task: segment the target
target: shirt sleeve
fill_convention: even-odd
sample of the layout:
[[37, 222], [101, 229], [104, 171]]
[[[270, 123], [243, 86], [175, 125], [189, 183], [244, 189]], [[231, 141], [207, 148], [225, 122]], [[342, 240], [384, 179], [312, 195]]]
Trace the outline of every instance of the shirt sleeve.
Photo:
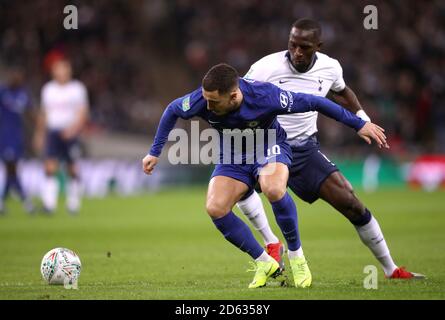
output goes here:
[[79, 81], [78, 98], [78, 102], [80, 107], [85, 108], [89, 108], [89, 105], [88, 92], [84, 84], [80, 82]]
[[250, 80], [265, 81], [267, 81], [269, 76], [269, 72], [267, 70], [264, 66], [263, 59], [258, 61], [251, 66], [249, 70], [243, 78]]
[[343, 72], [342, 68], [340, 64], [336, 59], [335, 62], [335, 68], [334, 66], [335, 74], [335, 80], [332, 85], [330, 89], [335, 92], [339, 92], [345, 89], [346, 85], [344, 80], [343, 77]]
[[203, 100], [200, 88], [190, 94], [177, 99], [170, 103], [163, 113], [152, 145], [149, 154], [153, 156], [159, 157], [171, 131], [174, 128], [178, 118], [187, 120], [197, 115], [203, 109]]
[[302, 93], [296, 93], [283, 90], [272, 84], [267, 84], [270, 88], [270, 93], [267, 98], [268, 100], [268, 107], [272, 109], [275, 114], [301, 113], [305, 112], [314, 111], [320, 112], [326, 116], [334, 119], [358, 131], [367, 123], [354, 114], [326, 98]]

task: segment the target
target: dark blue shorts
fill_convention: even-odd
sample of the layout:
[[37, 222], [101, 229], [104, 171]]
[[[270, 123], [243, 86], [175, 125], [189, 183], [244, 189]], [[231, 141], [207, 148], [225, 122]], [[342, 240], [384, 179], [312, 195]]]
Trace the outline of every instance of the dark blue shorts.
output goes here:
[[64, 161], [70, 163], [74, 162], [80, 155], [80, 151], [77, 139], [64, 140], [61, 136], [61, 131], [47, 131], [46, 142], [45, 157], [47, 158], [56, 159], [60, 161]]
[[266, 162], [262, 164], [258, 163], [250, 164], [217, 164], [210, 178], [217, 176], [224, 176], [229, 177], [242, 182], [246, 184], [250, 188], [246, 195], [250, 195], [256, 184], [260, 169], [268, 163], [276, 162], [285, 164], [288, 166], [290, 166], [292, 160], [291, 155], [291, 151], [290, 147], [287, 143], [279, 144], [279, 149], [273, 149], [280, 152], [275, 152]]
[[2, 161], [9, 162], [13, 162], [17, 161], [23, 157], [24, 149], [23, 144], [19, 142], [15, 143], [11, 143], [4, 141], [0, 141], [0, 158]]
[[308, 203], [312, 203], [319, 198], [319, 192], [321, 184], [334, 172], [339, 170], [336, 165], [329, 160], [319, 149], [319, 143], [314, 135], [305, 145], [296, 147], [291, 145], [293, 160], [290, 169], [290, 174], [288, 182], [288, 186], [297, 196]]

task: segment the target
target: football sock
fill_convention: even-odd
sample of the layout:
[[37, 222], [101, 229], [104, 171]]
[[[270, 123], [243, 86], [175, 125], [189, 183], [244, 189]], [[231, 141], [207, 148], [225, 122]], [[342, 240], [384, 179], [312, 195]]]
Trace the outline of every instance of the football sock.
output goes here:
[[251, 196], [244, 200], [240, 200], [237, 204], [238, 207], [241, 211], [249, 220], [252, 224], [255, 229], [260, 233], [263, 239], [265, 244], [278, 243], [279, 239], [275, 236], [271, 229], [259, 194], [257, 192], [253, 192]]
[[279, 226], [287, 243], [289, 251], [295, 251], [301, 247], [301, 243], [300, 238], [298, 227], [297, 210], [295, 204], [290, 195], [286, 192], [284, 196], [281, 200], [271, 203], [276, 219], [277, 223]]
[[7, 175], [6, 178], [6, 180], [4, 188], [2, 194], [2, 199], [5, 200], [8, 194], [12, 184], [11, 181], [10, 175]]
[[80, 208], [81, 187], [79, 182], [78, 179], [73, 178], [68, 182], [67, 187], [67, 209], [73, 212], [77, 212]]
[[288, 255], [289, 259], [295, 258], [299, 257], [298, 258], [305, 256], [304, 255], [302, 248], [300, 246], [300, 248], [294, 251], [292, 250], [288, 250]]
[[226, 239], [241, 250], [245, 252], [250, 255], [254, 260], [261, 256], [264, 250], [256, 240], [248, 226], [239, 218], [231, 211], [223, 217], [216, 219], [212, 220], [218, 230], [223, 234]]
[[46, 176], [41, 195], [43, 204], [44, 205], [46, 209], [51, 211], [55, 210], [57, 205], [58, 189], [58, 182], [56, 177], [54, 176]]
[[380, 227], [376, 219], [371, 215], [370, 221], [366, 224], [362, 226], [355, 226], [360, 238], [365, 245], [369, 248], [376, 258], [381, 264], [384, 270], [385, 276], [391, 276], [393, 272], [397, 267], [394, 263]]
[[263, 252], [259, 257], [254, 260], [259, 261], [267, 262], [272, 260], [273, 258], [269, 255], [265, 252], [267, 251], [263, 251]]

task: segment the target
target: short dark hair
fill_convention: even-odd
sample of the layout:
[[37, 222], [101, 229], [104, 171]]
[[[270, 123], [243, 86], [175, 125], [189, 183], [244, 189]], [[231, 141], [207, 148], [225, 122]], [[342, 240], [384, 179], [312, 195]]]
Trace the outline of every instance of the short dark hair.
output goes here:
[[239, 76], [237, 70], [231, 66], [225, 63], [221, 63], [214, 66], [207, 72], [202, 81], [202, 85], [205, 91], [213, 91], [218, 90], [219, 94], [225, 94], [233, 89], [238, 86], [239, 80]]
[[292, 24], [292, 28], [296, 28], [302, 30], [309, 31], [313, 31], [315, 36], [318, 38], [321, 38], [322, 32], [322, 30], [320, 24], [316, 21], [311, 19], [305, 18], [303, 18], [296, 21]]

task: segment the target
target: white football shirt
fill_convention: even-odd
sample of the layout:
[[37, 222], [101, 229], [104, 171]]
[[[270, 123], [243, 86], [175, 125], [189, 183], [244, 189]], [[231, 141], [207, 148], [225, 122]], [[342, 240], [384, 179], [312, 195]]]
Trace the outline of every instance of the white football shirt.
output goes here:
[[82, 108], [88, 108], [88, 98], [87, 91], [83, 83], [77, 80], [72, 80], [64, 84], [61, 84], [53, 80], [45, 84], [42, 89], [41, 96], [41, 104], [46, 116], [46, 124], [48, 129], [53, 130], [62, 130], [67, 128], [74, 124]]
[[[272, 83], [285, 90], [310, 94], [325, 97], [330, 90], [337, 92], [342, 91], [346, 86], [344, 81], [342, 68], [338, 61], [321, 52], [316, 52], [316, 60], [311, 69], [303, 73], [299, 73], [292, 65], [286, 55], [288, 51], [286, 50], [280, 52], [274, 53], [264, 57], [252, 65], [245, 78]], [[310, 112], [290, 114], [286, 115], [279, 115], [277, 119], [286, 132], [289, 141], [303, 141], [313, 134], [317, 132], [317, 118], [318, 114], [315, 110]]]

